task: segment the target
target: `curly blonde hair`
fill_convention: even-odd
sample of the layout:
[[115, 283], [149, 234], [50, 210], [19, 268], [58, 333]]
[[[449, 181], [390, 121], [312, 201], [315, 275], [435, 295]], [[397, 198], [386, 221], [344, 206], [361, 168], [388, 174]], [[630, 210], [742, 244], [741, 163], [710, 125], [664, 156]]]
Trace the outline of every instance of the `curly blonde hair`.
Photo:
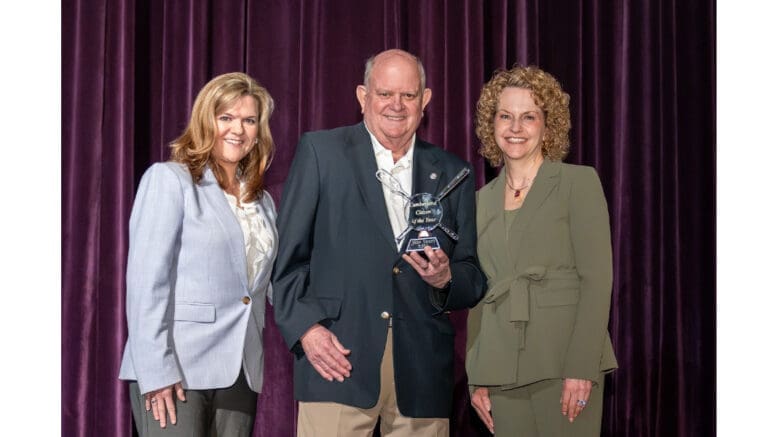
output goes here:
[[246, 192], [242, 200], [249, 202], [261, 198], [263, 191], [265, 173], [271, 163], [275, 148], [268, 121], [274, 109], [274, 101], [266, 89], [245, 73], [236, 72], [221, 75], [214, 78], [203, 87], [196, 98], [188, 125], [182, 134], [169, 145], [172, 149], [171, 160], [185, 164], [189, 170], [195, 183], [200, 181], [206, 166], [210, 167], [222, 189], [227, 189], [229, 182], [225, 173], [211, 153], [216, 141], [217, 131], [217, 116], [226, 110], [244, 96], [252, 96], [256, 102], [258, 115], [258, 142], [238, 164], [237, 174], [246, 185]]
[[543, 111], [546, 132], [542, 140], [541, 149], [543, 156], [553, 161], [562, 160], [567, 154], [569, 150], [569, 132], [571, 125], [569, 107], [569, 95], [563, 91], [559, 83], [553, 76], [534, 66], [516, 66], [509, 70], [500, 69], [496, 71], [489, 82], [484, 85], [477, 104], [476, 125], [476, 133], [482, 144], [479, 152], [494, 167], [500, 166], [503, 162], [503, 154], [494, 137], [494, 122], [499, 98], [504, 88], [509, 87], [523, 88], [530, 90], [535, 102]]

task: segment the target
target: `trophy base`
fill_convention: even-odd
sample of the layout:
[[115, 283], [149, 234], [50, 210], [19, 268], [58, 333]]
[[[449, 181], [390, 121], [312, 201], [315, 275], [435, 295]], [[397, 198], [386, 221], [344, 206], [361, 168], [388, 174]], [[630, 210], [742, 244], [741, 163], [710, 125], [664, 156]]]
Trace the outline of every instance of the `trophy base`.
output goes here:
[[406, 252], [412, 252], [423, 251], [425, 246], [429, 246], [433, 249], [439, 249], [440, 245], [438, 239], [435, 237], [427, 237], [423, 238], [418, 238], [410, 239], [406, 248]]

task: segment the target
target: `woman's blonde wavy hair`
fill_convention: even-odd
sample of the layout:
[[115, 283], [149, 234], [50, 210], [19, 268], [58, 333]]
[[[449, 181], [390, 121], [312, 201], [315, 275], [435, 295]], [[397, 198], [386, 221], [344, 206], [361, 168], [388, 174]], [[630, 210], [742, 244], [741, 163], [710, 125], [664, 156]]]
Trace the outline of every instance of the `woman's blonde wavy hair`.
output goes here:
[[221, 75], [214, 78], [201, 89], [194, 103], [190, 120], [187, 127], [181, 135], [169, 145], [172, 149], [171, 160], [185, 164], [188, 168], [195, 183], [199, 183], [206, 166], [210, 166], [221, 188], [226, 190], [229, 184], [225, 172], [214, 158], [211, 152], [215, 144], [218, 131], [217, 126], [217, 117], [244, 96], [252, 96], [257, 103], [258, 123], [258, 142], [252, 149], [238, 164], [237, 175], [246, 185], [246, 192], [242, 200], [248, 202], [262, 198], [264, 176], [272, 160], [275, 148], [269, 126], [269, 120], [274, 108], [274, 102], [268, 91], [247, 74], [235, 72]]
[[543, 156], [553, 161], [560, 161], [567, 155], [569, 148], [569, 132], [571, 125], [569, 107], [569, 95], [564, 92], [559, 83], [553, 76], [534, 66], [516, 66], [509, 70], [497, 70], [489, 82], [484, 85], [477, 104], [476, 125], [476, 133], [482, 145], [478, 152], [494, 167], [500, 166], [503, 162], [503, 155], [494, 138], [494, 122], [500, 95], [504, 88], [509, 87], [523, 88], [530, 90], [535, 102], [543, 111], [546, 132], [542, 140], [541, 149]]

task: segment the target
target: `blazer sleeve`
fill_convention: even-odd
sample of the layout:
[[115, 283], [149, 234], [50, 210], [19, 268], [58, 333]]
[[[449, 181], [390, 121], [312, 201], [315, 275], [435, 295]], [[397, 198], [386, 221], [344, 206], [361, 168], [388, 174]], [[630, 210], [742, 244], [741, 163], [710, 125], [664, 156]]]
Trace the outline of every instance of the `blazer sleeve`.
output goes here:
[[183, 193], [180, 180], [166, 164], [154, 164], [142, 177], [130, 217], [129, 234], [129, 250], [127, 266], [127, 288], [126, 311], [129, 331], [128, 344], [141, 393], [168, 386], [182, 380], [175, 353], [172, 331], [174, 305], [172, 306], [177, 256], [179, 249], [184, 210]]
[[278, 217], [279, 247], [273, 274], [273, 297], [275, 321], [289, 349], [293, 349], [301, 337], [310, 327], [326, 318], [325, 312], [315, 299], [306, 299], [309, 287], [310, 263], [313, 249], [314, 227], [319, 196], [320, 174], [316, 154], [310, 142], [310, 134], [304, 134], [300, 140], [285, 185]]
[[465, 178], [458, 190], [459, 201], [456, 216], [457, 232], [460, 237], [454, 247], [453, 253], [449, 255], [452, 278], [448, 290], [443, 290], [432, 288], [431, 303], [441, 311], [456, 310], [474, 307], [483, 296], [486, 290], [486, 279], [479, 266], [477, 255], [476, 239], [477, 235], [475, 213], [475, 202], [474, 173], [470, 164], [466, 164], [470, 169], [470, 177]]
[[583, 167], [572, 182], [569, 203], [569, 224], [574, 257], [580, 281], [580, 295], [574, 327], [567, 352], [562, 376], [566, 378], [588, 379], [596, 382], [600, 372], [600, 363], [606, 339], [612, 288], [612, 261], [609, 217], [606, 201], [600, 181], [594, 169], [590, 167]]

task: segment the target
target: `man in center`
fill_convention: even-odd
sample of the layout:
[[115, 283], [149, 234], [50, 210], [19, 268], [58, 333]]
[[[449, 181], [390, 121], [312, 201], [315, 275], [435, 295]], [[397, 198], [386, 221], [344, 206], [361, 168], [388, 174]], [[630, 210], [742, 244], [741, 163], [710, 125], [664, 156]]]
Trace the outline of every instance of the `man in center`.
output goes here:
[[[414, 229], [398, 240], [407, 227], [406, 199], [397, 192], [436, 194], [469, 163], [415, 136], [432, 91], [426, 87], [423, 65], [416, 56], [393, 48], [368, 59], [363, 82], [355, 91], [364, 117], [362, 124], [302, 134], [284, 189], [278, 220], [279, 248], [273, 279], [276, 323], [294, 356], [294, 394], [299, 403], [298, 436], [370, 436], [379, 418], [382, 436], [448, 436], [453, 390], [454, 332], [448, 312], [474, 306], [485, 292], [485, 280], [477, 262], [474, 193], [474, 177], [468, 176], [440, 201], [443, 211], [441, 225], [429, 232], [439, 243], [439, 250], [426, 246], [422, 252], [405, 252], [408, 241], [419, 236]], [[375, 173], [380, 169], [391, 175], [381, 183]], [[457, 241], [442, 230], [444, 226], [459, 235]]]

